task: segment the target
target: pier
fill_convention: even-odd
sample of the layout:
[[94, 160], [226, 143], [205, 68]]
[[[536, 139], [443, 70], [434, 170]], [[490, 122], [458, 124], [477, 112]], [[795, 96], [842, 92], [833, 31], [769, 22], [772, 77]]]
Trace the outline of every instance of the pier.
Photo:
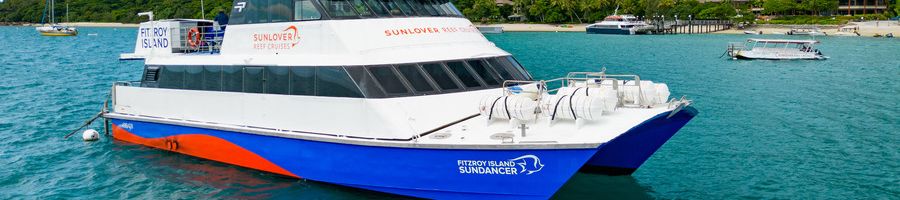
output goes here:
[[734, 23], [729, 20], [695, 20], [691, 19], [687, 20], [665, 20], [661, 18], [656, 18], [648, 20], [648, 22], [652, 27], [646, 30], [645, 33], [650, 34], [698, 34], [715, 32], [730, 29], [733, 27]]

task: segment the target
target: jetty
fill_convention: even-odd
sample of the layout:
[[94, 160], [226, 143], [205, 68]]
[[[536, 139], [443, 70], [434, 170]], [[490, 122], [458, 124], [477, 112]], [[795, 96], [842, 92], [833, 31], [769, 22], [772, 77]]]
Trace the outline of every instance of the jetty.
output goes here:
[[661, 18], [656, 18], [647, 20], [651, 27], [643, 30], [648, 34], [694, 34], [711, 33], [731, 29], [734, 25], [733, 21], [729, 20], [695, 20], [691, 19], [685, 20], [665, 20]]

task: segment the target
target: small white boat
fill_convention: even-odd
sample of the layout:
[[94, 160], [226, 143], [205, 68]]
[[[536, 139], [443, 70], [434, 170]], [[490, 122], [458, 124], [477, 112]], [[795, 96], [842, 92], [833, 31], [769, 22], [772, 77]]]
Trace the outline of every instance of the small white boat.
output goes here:
[[814, 44], [820, 43], [819, 41], [813, 40], [790, 40], [768, 39], [748, 39], [747, 44], [739, 43], [733, 43], [729, 44], [726, 54], [730, 56], [734, 59], [759, 59], [782, 60], [811, 59], [828, 59], [819, 50], [814, 48]]
[[817, 27], [794, 27], [796, 28], [792, 28], [789, 32], [786, 33], [789, 35], [800, 35], [821, 36], [826, 36], [827, 34]]
[[503, 27], [501, 26], [477, 26], [477, 28], [481, 33], [490, 34], [499, 34], [504, 32]]
[[851, 37], [860, 36], [859, 32], [858, 34], [859, 27], [857, 26], [844, 26], [846, 27], [841, 27], [838, 32], [831, 34], [834, 36], [841, 36], [845, 37], [849, 36]]
[[762, 34], [762, 31], [754, 31], [746, 30], [748, 31], [743, 31], [745, 35], [746, 34], [754, 35], [758, 35]]

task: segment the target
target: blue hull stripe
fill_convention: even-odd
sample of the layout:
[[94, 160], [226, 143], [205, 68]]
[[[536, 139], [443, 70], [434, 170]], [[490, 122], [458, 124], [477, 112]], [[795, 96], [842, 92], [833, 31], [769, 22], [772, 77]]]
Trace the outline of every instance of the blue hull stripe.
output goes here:
[[[545, 199], [551, 197], [597, 150], [593, 148], [589, 149], [464, 150], [458, 149], [424, 149], [365, 146], [303, 140], [181, 126], [128, 120], [113, 119], [113, 123], [120, 127], [127, 127], [127, 131], [144, 138], [157, 138], [189, 134], [199, 134], [212, 136], [226, 140], [258, 155], [302, 178], [384, 192], [425, 198], [452, 199], [462, 199], [504, 197], [522, 199]], [[535, 160], [521, 159], [510, 165], [510, 159], [519, 158], [532, 154], [541, 166], [537, 167]], [[523, 170], [536, 171], [530, 174]]]

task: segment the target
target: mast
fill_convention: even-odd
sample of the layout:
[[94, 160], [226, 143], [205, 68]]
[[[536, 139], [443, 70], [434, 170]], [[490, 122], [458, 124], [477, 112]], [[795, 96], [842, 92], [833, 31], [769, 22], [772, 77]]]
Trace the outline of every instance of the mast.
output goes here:
[[67, 1], [66, 3], [66, 9], [65, 20], [67, 24], [69, 21], [69, 5]]
[[201, 19], [206, 19], [205, 17], [205, 13], [204, 4], [203, 0], [200, 0], [201, 6]]

